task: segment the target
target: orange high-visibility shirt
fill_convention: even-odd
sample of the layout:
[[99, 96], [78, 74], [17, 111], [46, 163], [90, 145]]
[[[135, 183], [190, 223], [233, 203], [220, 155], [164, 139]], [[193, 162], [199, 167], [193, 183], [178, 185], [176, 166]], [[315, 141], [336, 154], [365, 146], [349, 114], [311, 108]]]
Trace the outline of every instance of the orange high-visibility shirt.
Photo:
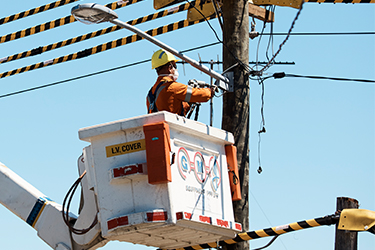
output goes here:
[[[211, 90], [208, 88], [192, 88], [184, 84], [180, 83], [174, 81], [171, 76], [159, 76], [156, 82], [152, 88], [152, 93], [155, 94], [156, 88], [160, 82], [164, 82], [159, 88], [161, 90], [156, 100], [156, 106], [159, 111], [167, 111], [181, 115], [183, 106], [184, 110], [184, 114], [185, 116], [190, 107], [188, 102], [207, 102], [211, 97]], [[147, 108], [149, 113], [150, 113], [148, 101], [146, 97]], [[191, 88], [189, 91], [188, 88]]]

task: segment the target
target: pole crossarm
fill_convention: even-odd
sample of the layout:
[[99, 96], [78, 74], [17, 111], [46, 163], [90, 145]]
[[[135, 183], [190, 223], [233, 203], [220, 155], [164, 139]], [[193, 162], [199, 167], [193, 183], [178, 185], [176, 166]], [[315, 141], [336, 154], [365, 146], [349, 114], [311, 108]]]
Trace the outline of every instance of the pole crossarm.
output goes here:
[[80, 1], [78, 0], [61, 0], [59, 1], [53, 2], [49, 4], [48, 4], [35, 8], [25, 11], [6, 17], [0, 19], [0, 25], [7, 23], [23, 18], [36, 14], [49, 10], [68, 4], [73, 2]]
[[[135, 42], [144, 39], [138, 35], [132, 35], [126, 37], [103, 44], [84, 50], [79, 52], [56, 58], [28, 66], [10, 71], [5, 72], [0, 74], [0, 79], [3, 78], [14, 75], [37, 69], [73, 60], [78, 59], [111, 49]], [[192, 22], [188, 22], [186, 19], [181, 21], [177, 22], [146, 31], [147, 34], [151, 36], [155, 36], [169, 32], [186, 27], [206, 21], [202, 20]]]
[[[6, 35], [0, 37], [0, 44], [25, 37], [45, 31], [58, 27], [75, 22], [75, 18], [71, 15], [52, 21], [32, 27]], [[119, 1], [107, 4], [106, 7], [107, 7], [113, 10], [120, 8], [139, 2], [144, 1], [142, 0], [131, 0], [127, 1]]]
[[237, 234], [236, 238], [225, 240], [219, 241], [218, 244], [215, 242], [203, 244], [176, 249], [174, 250], [196, 250], [210, 248], [217, 248], [219, 244], [219, 246], [229, 245], [260, 238], [272, 236], [276, 236], [290, 232], [304, 229], [326, 225], [330, 225], [338, 223], [340, 215], [333, 214], [323, 217], [307, 220], [302, 221], [280, 226], [270, 228], [254, 231], [245, 232]]
[[[0, 64], [32, 56], [56, 49], [76, 43], [106, 34], [107, 34], [124, 28], [116, 25], [111, 27], [103, 29], [76, 37], [72, 38], [52, 44], [35, 48], [31, 50], [19, 53], [9, 56], [0, 59]], [[131, 25], [136, 25], [170, 15], [187, 10], [189, 8], [189, 4], [182, 4], [182, 5], [158, 12], [142, 17], [132, 20], [126, 22]]]

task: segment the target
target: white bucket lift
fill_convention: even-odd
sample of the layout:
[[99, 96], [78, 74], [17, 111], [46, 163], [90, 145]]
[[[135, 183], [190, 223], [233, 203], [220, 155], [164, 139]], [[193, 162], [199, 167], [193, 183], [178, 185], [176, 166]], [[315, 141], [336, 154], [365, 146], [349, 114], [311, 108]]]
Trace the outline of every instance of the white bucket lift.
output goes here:
[[168, 249], [183, 247], [226, 239], [234, 238], [236, 234], [242, 231], [241, 224], [235, 222], [232, 207], [232, 199], [236, 200], [240, 199], [239, 182], [236, 183], [237, 172], [236, 151], [232, 134], [222, 130], [166, 112], [156, 113], [85, 128], [79, 130], [79, 138], [92, 144], [84, 149], [85, 167], [87, 174], [89, 189], [94, 190], [96, 196], [102, 237], [107, 240], [116, 240]]

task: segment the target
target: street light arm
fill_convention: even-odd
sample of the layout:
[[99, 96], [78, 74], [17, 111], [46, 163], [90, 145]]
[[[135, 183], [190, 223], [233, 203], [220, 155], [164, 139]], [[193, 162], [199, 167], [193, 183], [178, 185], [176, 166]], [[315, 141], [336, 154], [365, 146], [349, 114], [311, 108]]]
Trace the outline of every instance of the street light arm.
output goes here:
[[188, 63], [199, 70], [207, 74], [217, 80], [215, 84], [221, 89], [227, 91], [233, 91], [233, 86], [228, 78], [218, 73], [190, 58], [181, 53], [169, 46], [137, 28], [122, 21], [118, 19], [114, 19], [109, 21], [114, 24], [127, 29], [135, 33], [145, 39], [151, 42], [165, 50], [171, 53], [182, 60]]

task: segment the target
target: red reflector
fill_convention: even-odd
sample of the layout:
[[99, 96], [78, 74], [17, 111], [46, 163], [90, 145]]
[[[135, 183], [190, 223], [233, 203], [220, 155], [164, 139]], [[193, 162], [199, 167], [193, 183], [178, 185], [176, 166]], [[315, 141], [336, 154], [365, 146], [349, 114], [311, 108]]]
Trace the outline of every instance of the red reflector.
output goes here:
[[147, 213], [147, 221], [166, 221], [168, 218], [167, 212], [149, 212], [151, 213]]

